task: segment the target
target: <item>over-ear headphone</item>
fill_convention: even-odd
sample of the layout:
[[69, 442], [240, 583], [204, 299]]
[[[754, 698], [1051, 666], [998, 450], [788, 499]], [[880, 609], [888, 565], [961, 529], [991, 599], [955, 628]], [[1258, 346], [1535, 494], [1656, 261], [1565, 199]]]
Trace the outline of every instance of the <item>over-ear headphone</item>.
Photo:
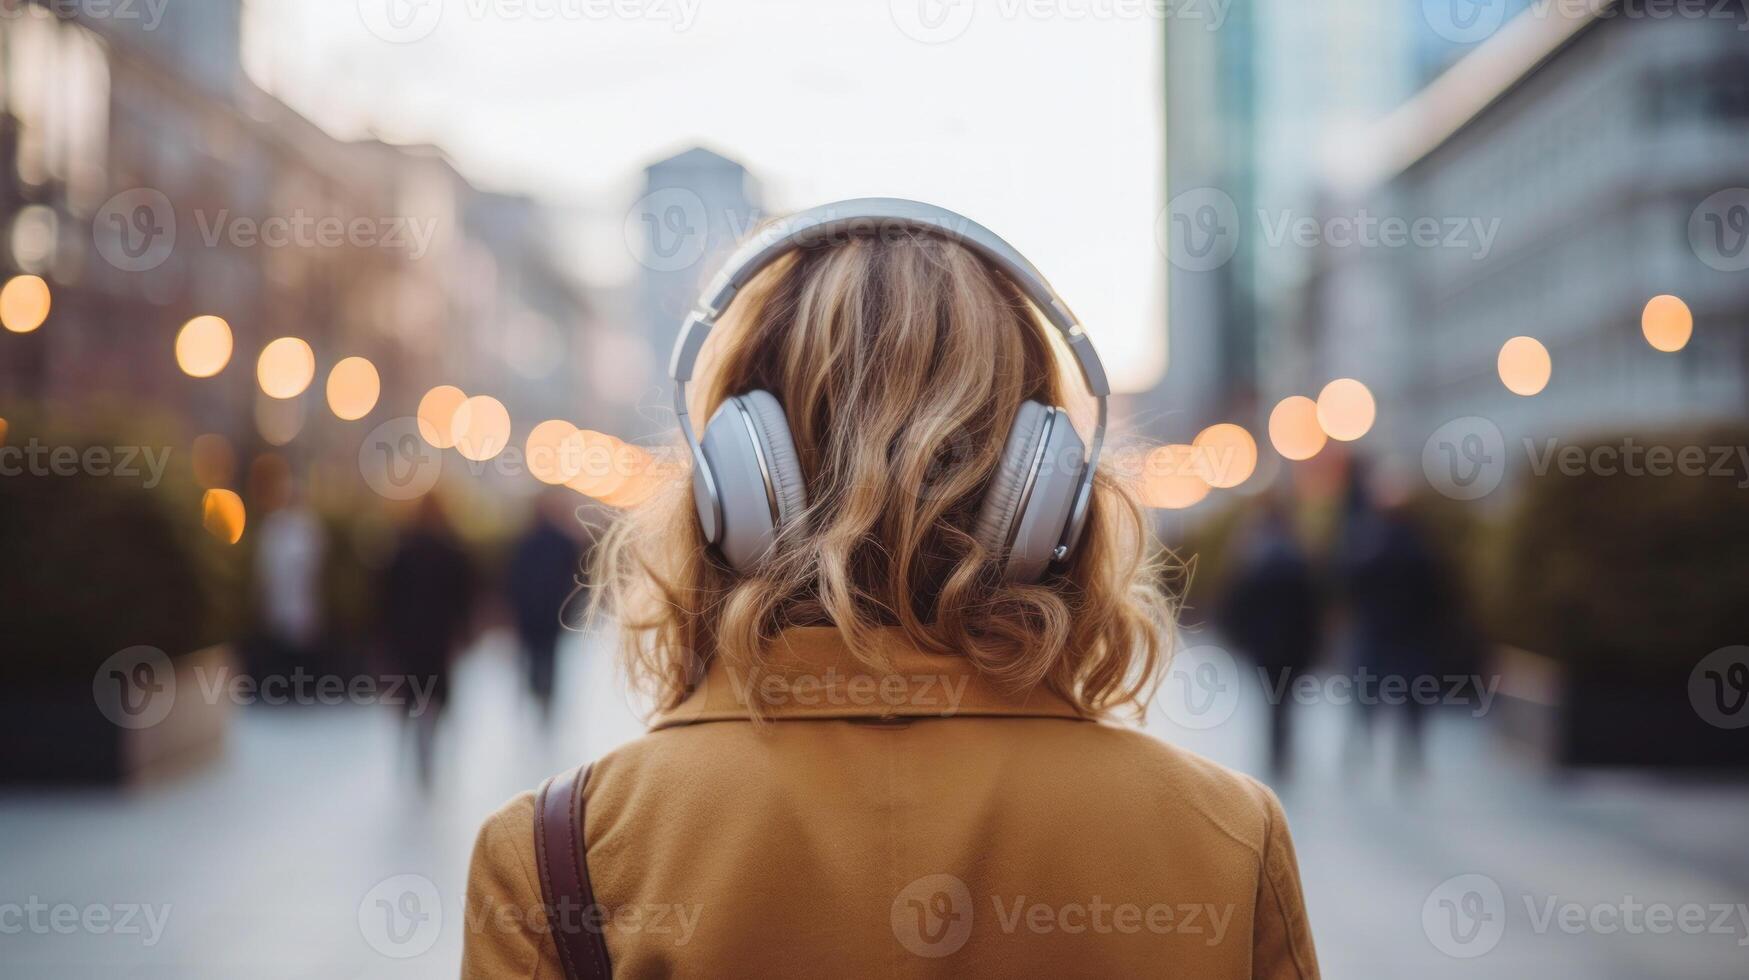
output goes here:
[[1095, 471], [1106, 428], [1109, 388], [1105, 372], [1088, 336], [1042, 275], [1012, 246], [979, 224], [947, 209], [904, 199], [868, 198], [826, 204], [768, 224], [730, 255], [683, 324], [670, 363], [677, 419], [694, 461], [692, 494], [705, 536], [733, 568], [744, 574], [755, 573], [772, 553], [778, 533], [806, 510], [806, 490], [784, 408], [770, 392], [757, 390], [728, 397], [709, 420], [702, 441], [694, 434], [684, 393], [705, 340], [740, 288], [787, 252], [826, 242], [897, 232], [933, 235], [966, 247], [1005, 274], [1061, 332], [1098, 409], [1090, 448], [1085, 450], [1064, 409], [1029, 401], [1020, 406], [971, 534], [1000, 565], [1007, 582], [1034, 582], [1072, 553], [1085, 524]]

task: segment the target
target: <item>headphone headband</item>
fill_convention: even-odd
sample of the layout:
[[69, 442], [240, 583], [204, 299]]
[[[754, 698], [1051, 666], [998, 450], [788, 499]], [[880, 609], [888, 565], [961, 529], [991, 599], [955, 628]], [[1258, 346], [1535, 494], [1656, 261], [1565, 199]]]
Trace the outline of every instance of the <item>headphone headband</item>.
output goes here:
[[670, 378], [689, 382], [705, 338], [739, 290], [761, 271], [789, 252], [824, 242], [896, 234], [930, 234], [962, 245], [1004, 272], [1062, 334], [1091, 393], [1102, 399], [1110, 394], [1105, 370], [1091, 342], [1070, 310], [1039, 271], [1023, 255], [989, 229], [951, 210], [920, 202], [895, 198], [861, 198], [822, 205], [776, 220], [758, 230], [729, 256], [687, 319], [671, 356]]

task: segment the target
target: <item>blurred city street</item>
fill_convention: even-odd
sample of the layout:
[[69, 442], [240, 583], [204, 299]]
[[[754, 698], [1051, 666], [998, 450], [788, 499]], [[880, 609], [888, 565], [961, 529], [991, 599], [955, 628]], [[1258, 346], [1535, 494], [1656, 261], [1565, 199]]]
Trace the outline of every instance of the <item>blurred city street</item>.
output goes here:
[[[7, 884], [16, 895], [77, 904], [96, 894], [169, 906], [160, 942], [145, 948], [139, 936], [27, 934], [0, 936], [7, 977], [345, 978], [454, 976], [462, 942], [462, 896], [471, 837], [488, 811], [558, 769], [599, 755], [642, 731], [614, 683], [609, 652], [596, 636], [572, 635], [564, 643], [552, 737], [540, 736], [504, 635], [491, 634], [463, 660], [429, 806], [410, 782], [393, 713], [361, 706], [242, 710], [222, 762], [135, 795], [108, 790], [14, 794], [0, 800], [0, 833], [8, 842]], [[1437, 977], [1741, 978], [1749, 956], [1740, 905], [1749, 893], [1749, 856], [1741, 845], [1749, 788], [1650, 776], [1552, 777], [1504, 757], [1484, 726], [1459, 710], [1432, 720], [1428, 747], [1432, 777], [1410, 788], [1342, 769], [1341, 746], [1350, 717], [1341, 705], [1310, 705], [1305, 712], [1297, 782], [1280, 788], [1298, 849], [1312, 922], [1326, 976]], [[1442, 883], [1461, 874], [1487, 875], [1503, 892], [1504, 935], [1475, 959], [1447, 956], [1430, 941], [1423, 910]], [[1699, 935], [1563, 930], [1550, 905], [1618, 906], [1625, 902], [1730, 906], [1726, 930]], [[1260, 772], [1264, 744], [1262, 688], [1243, 689], [1232, 718], [1205, 730], [1182, 729], [1156, 710], [1149, 725], [1158, 735], [1244, 771]], [[432, 944], [386, 942], [374, 923], [373, 887], [409, 873], [429, 879], [440, 898], [439, 928]]]

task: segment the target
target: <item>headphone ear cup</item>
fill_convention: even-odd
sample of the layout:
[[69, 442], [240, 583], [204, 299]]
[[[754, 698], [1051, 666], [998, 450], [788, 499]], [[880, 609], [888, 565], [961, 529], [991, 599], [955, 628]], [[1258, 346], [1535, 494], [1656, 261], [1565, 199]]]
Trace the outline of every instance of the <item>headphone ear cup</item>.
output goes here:
[[1021, 404], [973, 529], [974, 538], [1001, 562], [1005, 581], [1020, 583], [1034, 582], [1043, 577], [1066, 530], [1074, 505], [1074, 498], [1084, 466], [1084, 446], [1064, 410], [1029, 401]]
[[723, 521], [715, 544], [723, 558], [740, 573], [754, 573], [771, 553], [778, 531], [806, 509], [805, 490], [797, 456], [782, 407], [775, 397], [764, 391], [754, 391], [725, 400], [706, 425], [700, 444], [716, 486]]

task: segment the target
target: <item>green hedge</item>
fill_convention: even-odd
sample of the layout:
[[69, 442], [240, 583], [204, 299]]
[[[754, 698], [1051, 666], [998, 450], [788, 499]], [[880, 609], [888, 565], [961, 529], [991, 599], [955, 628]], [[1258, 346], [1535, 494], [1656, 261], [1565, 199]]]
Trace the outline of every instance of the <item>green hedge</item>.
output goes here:
[[[1668, 476], [1605, 474], [1587, 465], [1569, 473], [1556, 466], [1523, 482], [1495, 553], [1490, 615], [1492, 632], [1502, 641], [1571, 663], [1642, 673], [1673, 664], [1688, 665], [1717, 647], [1749, 641], [1749, 491], [1737, 485], [1747, 477], [1737, 447], [1749, 446], [1749, 427], [1733, 426], [1690, 431], [1631, 435], [1634, 446], [1705, 447], [1705, 463], [1710, 468], [1723, 450], [1729, 450], [1732, 475]], [[1624, 436], [1581, 443], [1588, 458], [1597, 447], [1621, 447]]]
[[[234, 636], [238, 556], [202, 529], [202, 492], [192, 481], [186, 449], [178, 441], [140, 430], [113, 436], [57, 431], [13, 416], [5, 443], [23, 449], [33, 437], [46, 446], [152, 446], [154, 454], [172, 448], [160, 483], [148, 488], [149, 478], [114, 475], [36, 475], [28, 471], [0, 477], [0, 620], [5, 623], [6, 676], [25, 679], [88, 677], [109, 655], [133, 645], [150, 645], [176, 656]], [[7, 469], [20, 469], [16, 458]]]

